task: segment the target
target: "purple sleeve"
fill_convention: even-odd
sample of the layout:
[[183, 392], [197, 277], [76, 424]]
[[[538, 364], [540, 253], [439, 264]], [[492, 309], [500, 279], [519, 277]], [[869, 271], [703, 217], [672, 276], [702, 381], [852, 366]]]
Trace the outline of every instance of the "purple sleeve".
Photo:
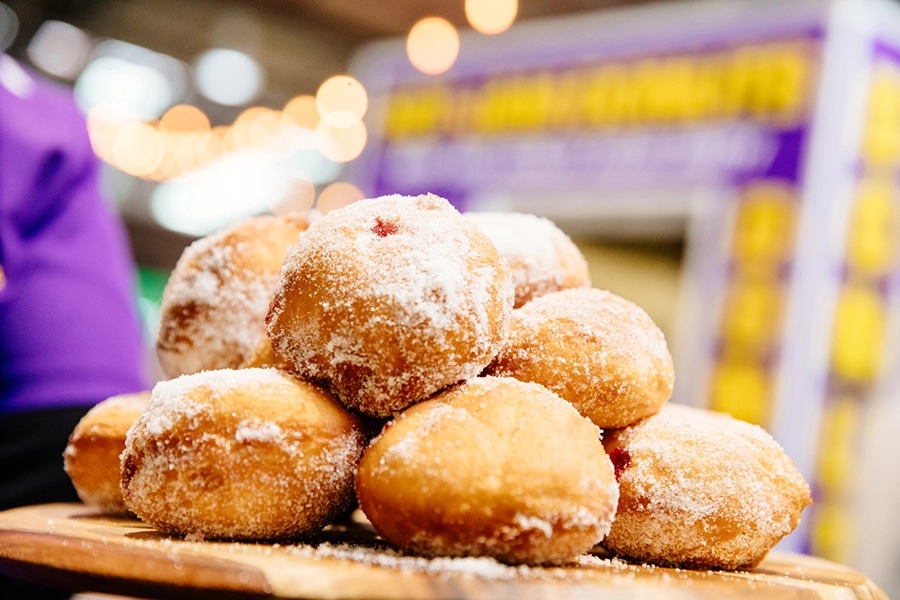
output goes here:
[[[42, 82], [5, 87], [0, 76], [0, 317], [0, 414], [49, 407], [90, 405], [113, 395], [147, 389], [148, 381], [140, 324], [137, 316], [134, 269], [123, 226], [98, 192], [97, 161], [90, 146], [83, 118], [66, 91]], [[0, 67], [11, 68], [10, 59], [0, 54]]]

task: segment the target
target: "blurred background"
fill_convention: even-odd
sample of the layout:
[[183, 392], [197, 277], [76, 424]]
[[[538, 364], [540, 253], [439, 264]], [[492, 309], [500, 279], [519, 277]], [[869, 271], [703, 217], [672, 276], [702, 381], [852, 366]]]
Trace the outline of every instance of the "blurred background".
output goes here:
[[190, 241], [251, 215], [314, 207], [323, 212], [363, 197], [392, 193], [439, 193], [463, 210], [513, 210], [546, 215], [573, 237], [588, 258], [594, 283], [640, 304], [666, 333], [676, 361], [676, 401], [720, 409], [769, 429], [813, 485], [816, 504], [785, 546], [865, 568], [890, 594], [900, 543], [889, 507], [898, 494], [884, 473], [885, 457], [896, 454], [898, 370], [898, 165], [900, 161], [900, 4], [892, 0], [674, 0], [650, 2], [596, 0], [5, 0], [0, 3], [0, 49], [45, 77], [71, 89], [86, 118], [92, 143], [104, 166], [104, 186], [127, 226], [141, 277], [137, 287], [149, 348], [153, 344], [160, 296], [171, 268]]

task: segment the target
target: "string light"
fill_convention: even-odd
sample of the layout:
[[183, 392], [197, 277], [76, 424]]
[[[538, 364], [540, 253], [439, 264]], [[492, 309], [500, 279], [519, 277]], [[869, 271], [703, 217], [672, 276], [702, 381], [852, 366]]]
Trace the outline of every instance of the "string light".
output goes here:
[[351, 127], [361, 120], [367, 110], [368, 98], [365, 89], [359, 81], [347, 75], [337, 75], [328, 79], [318, 88], [315, 99], [318, 112], [322, 119], [336, 127]]
[[335, 182], [327, 186], [320, 194], [316, 204], [316, 209], [320, 214], [324, 214], [330, 211], [350, 204], [364, 198], [364, 194], [358, 187], [351, 183], [350, 182]]
[[316, 144], [318, 149], [326, 158], [339, 163], [349, 162], [360, 155], [367, 142], [367, 129], [361, 120], [348, 127], [337, 127], [322, 119], [316, 130]]
[[302, 127], [310, 130], [314, 130], [318, 124], [319, 118], [316, 97], [308, 94], [294, 97], [285, 105], [282, 111], [282, 121], [284, 125]]
[[518, 0], [465, 0], [465, 14], [470, 25], [478, 32], [491, 35], [501, 33], [507, 30], [515, 20], [518, 9]]
[[406, 48], [408, 57], [413, 66], [425, 74], [434, 75], [446, 72], [456, 61], [459, 51], [459, 36], [455, 27], [445, 19], [438, 17], [426, 17], [415, 24], [411, 29], [407, 37]]

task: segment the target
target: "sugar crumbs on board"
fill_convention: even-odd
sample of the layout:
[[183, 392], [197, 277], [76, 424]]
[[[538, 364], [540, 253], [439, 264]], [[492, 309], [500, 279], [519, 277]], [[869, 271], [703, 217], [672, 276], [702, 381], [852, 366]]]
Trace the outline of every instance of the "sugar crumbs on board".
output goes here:
[[394, 569], [409, 573], [418, 573], [446, 577], [460, 576], [492, 580], [535, 579], [570, 579], [577, 578], [592, 569], [600, 569], [620, 575], [634, 575], [634, 566], [617, 558], [601, 557], [589, 554], [583, 555], [564, 565], [550, 566], [508, 565], [489, 557], [427, 557], [405, 554], [391, 548], [365, 546], [342, 543], [323, 542], [315, 546], [303, 544], [286, 547], [287, 552], [294, 556], [310, 559], [325, 559], [350, 561], [364, 565]]

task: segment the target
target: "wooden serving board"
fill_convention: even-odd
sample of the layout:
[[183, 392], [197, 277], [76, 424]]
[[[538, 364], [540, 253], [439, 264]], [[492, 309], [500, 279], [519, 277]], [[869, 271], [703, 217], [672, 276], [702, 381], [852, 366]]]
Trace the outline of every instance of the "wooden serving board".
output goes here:
[[599, 553], [582, 557], [571, 566], [552, 568], [505, 566], [488, 559], [427, 559], [401, 555], [386, 547], [362, 520], [349, 520], [346, 524], [326, 530], [315, 544], [253, 544], [183, 540], [166, 537], [138, 520], [109, 518], [79, 504], [49, 504], [0, 511], [0, 572], [17, 578], [65, 587], [74, 591], [95, 591], [153, 598], [258, 598], [416, 600], [504, 598], [515, 599], [643, 598], [788, 599], [888, 599], [870, 579], [852, 569], [814, 557], [774, 552], [757, 568], [746, 572], [695, 571], [635, 565]]

